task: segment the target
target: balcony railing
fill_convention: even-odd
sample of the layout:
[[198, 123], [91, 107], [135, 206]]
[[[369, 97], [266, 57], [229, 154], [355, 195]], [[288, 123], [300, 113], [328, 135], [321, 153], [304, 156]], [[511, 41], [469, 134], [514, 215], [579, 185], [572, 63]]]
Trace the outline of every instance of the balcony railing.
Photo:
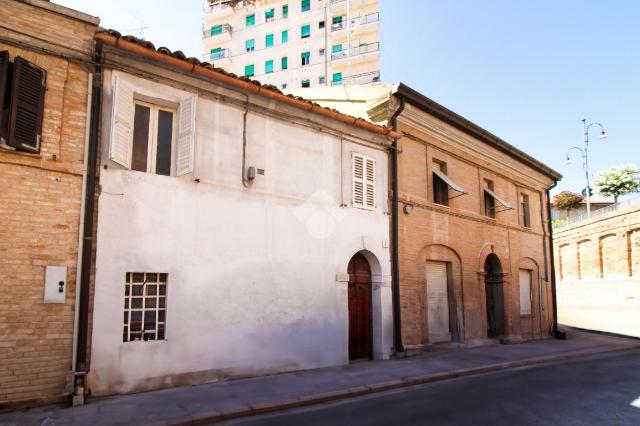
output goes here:
[[231, 57], [231, 53], [230, 49], [226, 48], [215, 52], [210, 53], [210, 59], [211, 61], [215, 61], [223, 59], [230, 59]]
[[[361, 26], [372, 23], [379, 22], [379, 13], [377, 12], [351, 19], [351, 23], [350, 26], [351, 30], [354, 30]], [[347, 28], [347, 20], [346, 16], [342, 16], [343, 20], [340, 22], [333, 24], [331, 28], [332, 32], [338, 31]]]
[[231, 25], [227, 24], [217, 26], [207, 29], [206, 28], [203, 32], [203, 38], [206, 38], [218, 36], [223, 34], [227, 34], [231, 35], [232, 31], [232, 29]]
[[359, 74], [339, 80], [333, 81], [331, 83], [332, 86], [353, 85], [361, 85], [368, 84], [380, 81], [380, 70], [377, 71]]
[[337, 60], [349, 57], [359, 56], [364, 54], [378, 52], [379, 50], [379, 42], [374, 43], [364, 44], [350, 49], [346, 49], [337, 52], [333, 52], [331, 58], [333, 60]]

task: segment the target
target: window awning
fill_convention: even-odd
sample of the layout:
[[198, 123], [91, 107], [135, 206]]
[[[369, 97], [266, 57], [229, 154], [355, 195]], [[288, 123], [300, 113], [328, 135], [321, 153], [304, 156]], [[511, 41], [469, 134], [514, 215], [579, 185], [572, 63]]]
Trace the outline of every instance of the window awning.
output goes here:
[[509, 210], [514, 209], [508, 202], [500, 197], [492, 191], [486, 188], [485, 187], [485, 192], [487, 193], [506, 209]]
[[462, 194], [466, 194], [467, 193], [462, 187], [457, 184], [448, 176], [441, 171], [434, 168], [433, 173], [435, 174], [442, 180], [453, 190]]

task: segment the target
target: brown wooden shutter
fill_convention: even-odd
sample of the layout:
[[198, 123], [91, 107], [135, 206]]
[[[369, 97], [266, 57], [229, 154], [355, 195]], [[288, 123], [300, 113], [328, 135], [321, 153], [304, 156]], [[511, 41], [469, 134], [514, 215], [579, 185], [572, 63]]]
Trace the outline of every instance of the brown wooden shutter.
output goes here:
[[3, 127], [4, 109], [6, 93], [7, 82], [9, 67], [9, 55], [7, 51], [0, 51], [0, 136], [2, 136]]
[[46, 71], [20, 57], [16, 57], [14, 65], [14, 73], [10, 108], [8, 134], [8, 144], [17, 149], [38, 153], [40, 149], [44, 103]]

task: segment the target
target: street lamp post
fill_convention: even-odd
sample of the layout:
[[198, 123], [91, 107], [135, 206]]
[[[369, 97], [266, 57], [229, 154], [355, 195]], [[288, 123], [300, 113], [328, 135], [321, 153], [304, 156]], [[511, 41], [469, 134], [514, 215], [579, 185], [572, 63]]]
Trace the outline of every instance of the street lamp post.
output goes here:
[[591, 207], [590, 180], [588, 158], [589, 136], [589, 129], [595, 125], [601, 128], [601, 132], [599, 138], [605, 140], [608, 136], [603, 127], [602, 124], [596, 122], [588, 124], [586, 119], [583, 119], [584, 147], [582, 148], [575, 146], [570, 148], [567, 153], [565, 164], [571, 164], [571, 160], [569, 154], [572, 150], [577, 150], [581, 152], [583, 163], [583, 168], [585, 172], [586, 184], [585, 194], [587, 201], [587, 218], [590, 218], [591, 212]]

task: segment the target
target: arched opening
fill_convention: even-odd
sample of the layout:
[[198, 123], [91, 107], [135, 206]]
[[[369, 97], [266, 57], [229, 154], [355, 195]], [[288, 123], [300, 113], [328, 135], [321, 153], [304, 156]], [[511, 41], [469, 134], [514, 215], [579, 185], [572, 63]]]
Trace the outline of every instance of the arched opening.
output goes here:
[[504, 336], [505, 332], [504, 298], [503, 291], [503, 276], [501, 263], [498, 257], [493, 252], [486, 257], [484, 268], [485, 274], [486, 308], [487, 314], [487, 334], [489, 338]]
[[348, 285], [349, 341], [349, 360], [368, 359], [372, 359], [373, 351], [372, 306], [372, 280], [371, 267], [365, 256], [360, 253], [358, 253], [353, 256], [348, 265], [349, 280]]

